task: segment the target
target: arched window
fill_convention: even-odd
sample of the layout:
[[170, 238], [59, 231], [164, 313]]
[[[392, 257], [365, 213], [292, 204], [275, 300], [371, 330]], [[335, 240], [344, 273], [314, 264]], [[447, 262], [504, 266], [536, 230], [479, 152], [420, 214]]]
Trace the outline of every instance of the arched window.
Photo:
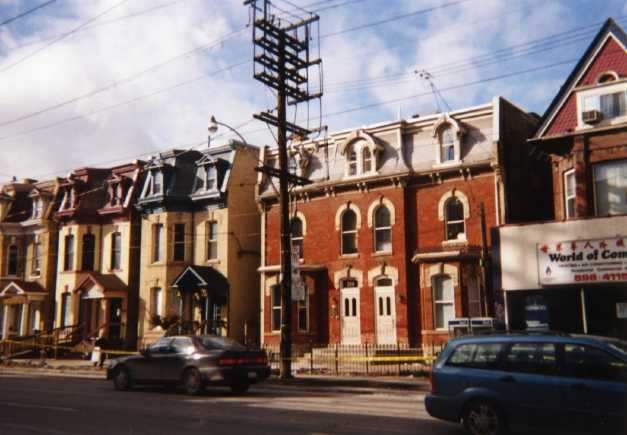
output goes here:
[[352, 254], [357, 253], [357, 216], [353, 210], [348, 209], [342, 214], [341, 221], [341, 254]]
[[303, 224], [302, 220], [298, 217], [294, 217], [291, 221], [291, 242], [292, 250], [298, 253], [298, 257], [303, 259]]
[[8, 252], [8, 264], [7, 275], [18, 275], [19, 256], [18, 247], [15, 245], [10, 245]]
[[465, 232], [464, 209], [462, 202], [454, 196], [445, 203], [445, 216], [446, 240], [450, 240], [465, 239]]
[[392, 251], [391, 235], [392, 237], [391, 228], [391, 219], [390, 212], [387, 207], [381, 206], [376, 209], [374, 219], [374, 230], [375, 252], [388, 252]]
[[363, 172], [366, 173], [372, 171], [372, 154], [369, 148], [364, 146], [363, 151]]
[[455, 141], [453, 129], [449, 126], [441, 130], [440, 136], [441, 158], [442, 163], [456, 160], [455, 159]]
[[347, 151], [346, 153], [348, 162], [348, 175], [351, 176], [357, 175], [358, 169], [357, 154], [354, 147], [350, 146]]
[[444, 329], [448, 328], [448, 322], [455, 317], [454, 296], [454, 288], [452, 279], [447, 275], [440, 275], [433, 278], [432, 284], [433, 288], [434, 320], [434, 329]]

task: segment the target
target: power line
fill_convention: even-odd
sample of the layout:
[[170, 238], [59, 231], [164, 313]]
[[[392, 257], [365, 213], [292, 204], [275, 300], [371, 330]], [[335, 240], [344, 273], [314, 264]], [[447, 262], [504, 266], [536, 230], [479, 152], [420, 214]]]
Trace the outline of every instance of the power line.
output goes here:
[[0, 26], [6, 25], [32, 13], [36, 12], [36, 11], [45, 7], [55, 2], [57, 0], [49, 0], [37, 6], [23, 12], [4, 21], [0, 22]]

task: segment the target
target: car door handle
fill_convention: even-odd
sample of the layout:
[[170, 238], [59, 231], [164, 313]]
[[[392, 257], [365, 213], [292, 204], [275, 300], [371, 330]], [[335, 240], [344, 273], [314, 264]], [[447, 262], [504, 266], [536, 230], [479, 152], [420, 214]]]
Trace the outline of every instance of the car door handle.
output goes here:
[[587, 391], [591, 390], [590, 386], [586, 384], [582, 383], [574, 383], [576, 384], [571, 384], [570, 387], [572, 389], [582, 391]]
[[507, 375], [509, 376], [504, 376], [499, 379], [502, 382], [508, 383], [512, 383], [516, 382], [515, 378], [513, 376]]

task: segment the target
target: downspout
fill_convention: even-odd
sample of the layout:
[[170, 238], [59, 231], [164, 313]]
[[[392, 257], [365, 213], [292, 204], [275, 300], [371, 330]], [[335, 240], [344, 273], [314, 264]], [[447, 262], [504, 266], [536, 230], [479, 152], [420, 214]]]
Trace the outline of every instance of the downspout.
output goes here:
[[[260, 272], [260, 319], [259, 323], [260, 345], [263, 346], [264, 342], [265, 309], [265, 298], [266, 275], [264, 272]], [[262, 202], [260, 203], [261, 215], [261, 258], [260, 263], [262, 267], [266, 266], [266, 254], [265, 250], [266, 242], [266, 212]]]

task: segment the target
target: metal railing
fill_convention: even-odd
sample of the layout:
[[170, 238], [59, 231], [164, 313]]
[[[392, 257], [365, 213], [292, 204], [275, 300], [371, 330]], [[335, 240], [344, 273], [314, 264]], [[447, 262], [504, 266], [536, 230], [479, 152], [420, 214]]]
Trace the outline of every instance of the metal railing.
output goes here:
[[[292, 356], [292, 370], [297, 373], [340, 375], [393, 375], [422, 374], [426, 372], [445, 345], [431, 345], [421, 348], [414, 348], [402, 343], [388, 345], [375, 345], [371, 344], [355, 345], [342, 345], [338, 344], [321, 347], [310, 346], [309, 348], [302, 349], [300, 354]], [[273, 369], [278, 369], [280, 362], [279, 345], [264, 345], [264, 349], [268, 355], [268, 359]]]

